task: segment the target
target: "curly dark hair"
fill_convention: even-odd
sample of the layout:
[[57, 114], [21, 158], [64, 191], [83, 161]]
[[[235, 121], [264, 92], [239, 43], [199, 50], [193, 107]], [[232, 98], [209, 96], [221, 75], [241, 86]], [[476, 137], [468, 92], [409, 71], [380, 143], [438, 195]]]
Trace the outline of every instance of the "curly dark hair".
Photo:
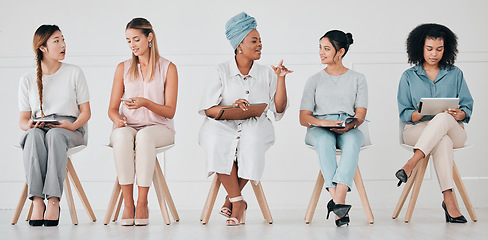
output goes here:
[[450, 29], [445, 26], [438, 24], [432, 23], [428, 23], [419, 25], [410, 32], [406, 42], [407, 47], [408, 61], [411, 64], [422, 66], [425, 61], [424, 56], [424, 50], [425, 40], [429, 38], [436, 39], [441, 38], [444, 42], [444, 52], [442, 58], [439, 62], [439, 68], [452, 68], [456, 59], [458, 51], [457, 46], [457, 37]]

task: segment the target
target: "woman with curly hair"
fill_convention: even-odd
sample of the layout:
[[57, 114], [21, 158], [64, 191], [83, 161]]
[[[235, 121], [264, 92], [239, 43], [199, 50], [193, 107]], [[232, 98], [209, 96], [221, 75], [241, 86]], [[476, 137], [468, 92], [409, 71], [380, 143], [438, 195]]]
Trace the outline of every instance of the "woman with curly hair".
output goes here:
[[[398, 186], [407, 180], [417, 163], [427, 155], [432, 154], [434, 166], [444, 199], [442, 206], [445, 212], [446, 222], [457, 223], [463, 223], [467, 222], [455, 203], [452, 192], [453, 186], [453, 149], [463, 147], [467, 138], [463, 123], [468, 123], [471, 117], [473, 106], [473, 100], [461, 70], [454, 65], [457, 53], [457, 37], [452, 31], [443, 25], [435, 24], [422, 24], [412, 30], [407, 39], [407, 46], [408, 62], [415, 65], [404, 72], [400, 80], [397, 97], [400, 119], [406, 124], [403, 133], [403, 139], [406, 144], [413, 146], [414, 152], [413, 157], [395, 174], [399, 181]], [[419, 115], [419, 108], [420, 98], [459, 98], [459, 106], [455, 109], [450, 109], [436, 115]]]

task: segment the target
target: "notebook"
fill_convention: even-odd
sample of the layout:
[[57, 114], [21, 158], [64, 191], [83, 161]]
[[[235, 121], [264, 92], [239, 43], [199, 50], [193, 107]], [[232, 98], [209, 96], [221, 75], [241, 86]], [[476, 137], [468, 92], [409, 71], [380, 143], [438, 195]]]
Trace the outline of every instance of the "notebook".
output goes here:
[[247, 119], [253, 117], [258, 117], [262, 115], [267, 106], [267, 104], [263, 103], [260, 103], [256, 104], [252, 104], [248, 106], [246, 111], [244, 111], [239, 107], [225, 107], [221, 109], [217, 115], [216, 120], [242, 120]]

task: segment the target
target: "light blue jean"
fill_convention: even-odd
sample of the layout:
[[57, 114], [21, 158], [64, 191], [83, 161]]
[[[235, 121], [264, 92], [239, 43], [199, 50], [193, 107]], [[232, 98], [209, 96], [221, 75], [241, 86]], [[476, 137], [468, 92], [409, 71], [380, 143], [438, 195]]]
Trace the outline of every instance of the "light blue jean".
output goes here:
[[[307, 131], [305, 143], [316, 148], [322, 173], [325, 181], [325, 188], [334, 187], [339, 183], [348, 186], [350, 191], [358, 163], [360, 148], [363, 145], [364, 139], [362, 132], [357, 129], [352, 129], [342, 135], [334, 132], [326, 128], [316, 127], [310, 127]], [[349, 116], [346, 114], [327, 114], [329, 115], [315, 116], [316, 118], [334, 121], [342, 121]], [[341, 156], [339, 164], [337, 163], [336, 156], [336, 149], [341, 149]]]

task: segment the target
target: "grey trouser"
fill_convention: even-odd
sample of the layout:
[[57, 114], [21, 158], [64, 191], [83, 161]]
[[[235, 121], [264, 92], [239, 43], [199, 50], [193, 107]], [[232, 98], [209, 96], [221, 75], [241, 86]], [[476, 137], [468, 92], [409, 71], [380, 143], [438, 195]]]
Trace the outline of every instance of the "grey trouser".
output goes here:
[[[28, 197], [32, 200], [34, 196], [45, 198], [56, 197], [61, 198], [63, 190], [63, 182], [66, 174], [67, 158], [67, 149], [84, 144], [84, 129], [80, 128], [75, 131], [59, 128], [51, 128], [45, 127], [43, 128], [34, 128], [27, 130], [21, 138], [20, 145], [23, 150], [23, 158], [26, 177], [28, 188]], [[67, 120], [74, 123], [75, 118], [71, 117], [59, 117], [58, 115], [57, 120]]]

